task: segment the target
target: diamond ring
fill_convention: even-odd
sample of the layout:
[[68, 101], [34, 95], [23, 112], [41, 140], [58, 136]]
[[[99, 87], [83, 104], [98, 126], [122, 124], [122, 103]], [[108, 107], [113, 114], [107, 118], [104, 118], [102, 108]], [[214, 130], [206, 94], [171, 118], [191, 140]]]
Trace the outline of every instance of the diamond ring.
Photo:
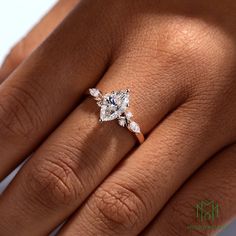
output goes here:
[[138, 124], [133, 120], [133, 116], [131, 112], [129, 110], [128, 112], [129, 102], [129, 89], [117, 91], [113, 91], [109, 93], [103, 95], [101, 91], [99, 89], [95, 88], [90, 88], [89, 90], [89, 94], [96, 100], [98, 105], [100, 108], [100, 117], [99, 121], [101, 122], [114, 120], [117, 119], [120, 126], [125, 127], [127, 127], [130, 131], [134, 133], [138, 139], [139, 143], [143, 143], [144, 139], [144, 135], [142, 133]]

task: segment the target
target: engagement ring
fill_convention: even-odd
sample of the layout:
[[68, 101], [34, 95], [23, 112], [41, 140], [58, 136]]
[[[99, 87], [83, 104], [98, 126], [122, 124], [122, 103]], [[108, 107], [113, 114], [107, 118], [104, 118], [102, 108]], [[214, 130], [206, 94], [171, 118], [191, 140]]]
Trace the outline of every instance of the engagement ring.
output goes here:
[[117, 91], [113, 91], [109, 93], [103, 95], [101, 91], [99, 89], [95, 88], [90, 88], [89, 91], [90, 95], [93, 96], [97, 103], [100, 108], [100, 117], [99, 121], [101, 122], [114, 120], [117, 119], [120, 126], [125, 127], [127, 127], [131, 132], [135, 134], [141, 144], [144, 140], [144, 136], [142, 133], [138, 124], [133, 120], [133, 116], [131, 112], [128, 110], [129, 104], [129, 89]]

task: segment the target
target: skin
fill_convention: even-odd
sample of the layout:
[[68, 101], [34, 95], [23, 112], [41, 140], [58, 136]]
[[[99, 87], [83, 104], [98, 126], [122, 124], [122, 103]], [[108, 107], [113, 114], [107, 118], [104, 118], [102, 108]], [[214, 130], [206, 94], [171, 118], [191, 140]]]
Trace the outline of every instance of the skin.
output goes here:
[[[1, 155], [0, 178], [2, 179], [20, 162], [32, 153], [30, 158], [0, 198], [0, 235], [47, 235], [59, 224], [71, 216], [61, 229], [58, 235], [169, 235], [210, 235], [216, 232], [214, 228], [204, 231], [197, 230], [189, 231], [186, 226], [196, 224], [193, 206], [201, 199], [215, 199], [222, 207], [220, 216], [214, 224], [223, 226], [236, 216], [236, 161], [236, 94], [235, 65], [236, 55], [235, 44], [236, 36], [235, 19], [236, 5], [234, 1], [177, 1], [131, 0], [127, 1], [87, 0], [79, 3], [74, 10], [50, 36], [19, 66], [8, 77], [0, 87], [0, 151]], [[98, 108], [93, 100], [84, 96], [88, 88], [95, 86], [105, 92], [126, 88], [131, 90], [131, 104], [130, 108], [146, 137], [146, 141], [140, 146], [136, 145], [136, 139], [129, 131], [119, 126], [114, 122], [98, 123]]]

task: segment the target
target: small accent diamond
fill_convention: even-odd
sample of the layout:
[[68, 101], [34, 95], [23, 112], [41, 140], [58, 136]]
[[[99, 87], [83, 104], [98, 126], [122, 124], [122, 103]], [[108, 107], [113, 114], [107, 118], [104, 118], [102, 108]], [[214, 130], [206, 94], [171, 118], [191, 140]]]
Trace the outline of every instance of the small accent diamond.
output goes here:
[[129, 111], [125, 113], [126, 117], [128, 120], [132, 117], [133, 117], [133, 114]]
[[132, 121], [131, 121], [129, 125], [129, 127], [132, 131], [136, 133], [140, 133], [140, 128], [138, 124], [136, 122]]
[[118, 119], [118, 122], [120, 126], [124, 127], [126, 125], [126, 121], [125, 118], [122, 118]]
[[100, 96], [101, 94], [101, 93], [98, 89], [94, 88], [90, 88], [89, 91], [90, 94], [94, 97], [95, 97], [95, 98]]

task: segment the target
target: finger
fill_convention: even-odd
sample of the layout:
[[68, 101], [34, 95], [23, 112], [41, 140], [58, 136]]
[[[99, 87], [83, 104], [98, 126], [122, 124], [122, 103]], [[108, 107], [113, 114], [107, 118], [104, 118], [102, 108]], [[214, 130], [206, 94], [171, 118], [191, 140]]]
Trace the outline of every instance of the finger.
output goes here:
[[[138, 235], [154, 217], [187, 178], [210, 156], [215, 153], [218, 147], [224, 145], [226, 140], [229, 141], [229, 137], [222, 138], [222, 129], [218, 129], [218, 132], [212, 137], [215, 127], [207, 128], [208, 137], [206, 137], [206, 129], [202, 121], [207, 119], [201, 113], [201, 107], [195, 104], [184, 104], [161, 123], [148, 138], [144, 144], [118, 167], [90, 197], [76, 213], [70, 221], [62, 230], [60, 235], [73, 235], [78, 232], [82, 235]], [[196, 111], [199, 116], [196, 121]], [[191, 133], [191, 138], [188, 137]]]
[[[88, 196], [107, 175], [122, 158], [131, 150], [135, 143], [135, 137], [127, 129], [120, 127], [115, 121], [105, 123], [98, 125], [98, 109], [94, 100], [88, 99], [83, 102], [56, 130], [35, 153], [30, 160], [24, 167], [3, 195], [0, 204], [0, 218], [4, 216], [4, 221], [0, 222], [0, 231], [3, 234], [13, 234], [17, 231], [17, 235], [46, 235], [58, 224], [71, 214]], [[130, 110], [133, 112], [134, 118], [141, 126], [142, 131], [146, 134], [178, 103], [181, 102], [183, 92], [178, 85], [176, 86], [172, 79], [176, 77], [176, 72], [170, 72], [169, 81], [164, 78], [166, 74], [155, 74], [155, 70], [159, 71], [166, 67], [158, 66], [154, 63], [148, 63], [153, 74], [149, 81], [153, 81], [152, 92], [146, 91], [146, 97], [142, 96], [144, 92], [143, 88], [151, 89], [146, 84], [149, 69], [137, 72], [135, 68], [142, 68], [133, 62], [121, 59], [115, 62], [108, 70], [97, 86], [103, 91], [107, 92], [123, 88], [130, 88], [131, 93]], [[132, 83], [134, 74], [140, 78], [136, 83]], [[5, 226], [14, 223], [16, 220], [18, 223], [14, 228]], [[160, 84], [163, 80], [167, 81], [161, 87]], [[27, 226], [24, 222], [28, 222]]]
[[[236, 151], [236, 145], [234, 144], [220, 152], [216, 157], [208, 162], [195, 174], [191, 178], [174, 196], [171, 200], [157, 217], [153, 223], [141, 234], [146, 236], [167, 235], [172, 236], [181, 235], [214, 235], [221, 230], [232, 220], [236, 217], [236, 190], [235, 186], [236, 182], [236, 171], [235, 173], [236, 165], [235, 159]], [[199, 215], [196, 215], [197, 211], [196, 206], [206, 199], [209, 201], [214, 201], [213, 205], [209, 205], [209, 207], [203, 206], [202, 211], [199, 207]], [[205, 220], [204, 216], [204, 211], [211, 213], [213, 208], [215, 210], [215, 214]], [[201, 221], [201, 216], [203, 217]]]
[[[107, 65], [109, 45], [107, 41], [98, 28], [93, 23], [98, 15], [96, 6], [87, 8], [87, 3], [80, 3], [76, 9], [63, 23], [27, 61], [23, 64], [1, 85], [0, 92], [0, 151], [1, 155], [0, 176], [0, 180], [35, 148], [43, 139], [73, 108], [87, 88], [93, 86], [100, 78]], [[106, 25], [106, 22], [101, 22], [101, 27]], [[92, 33], [94, 37], [86, 37]], [[93, 15], [93, 19], [88, 16]]]
[[41, 20], [21, 41], [14, 46], [5, 59], [0, 69], [0, 83], [8, 77], [22, 61], [30, 55], [45, 39], [55, 28], [65, 17], [75, 6], [80, 0], [60, 0]]

